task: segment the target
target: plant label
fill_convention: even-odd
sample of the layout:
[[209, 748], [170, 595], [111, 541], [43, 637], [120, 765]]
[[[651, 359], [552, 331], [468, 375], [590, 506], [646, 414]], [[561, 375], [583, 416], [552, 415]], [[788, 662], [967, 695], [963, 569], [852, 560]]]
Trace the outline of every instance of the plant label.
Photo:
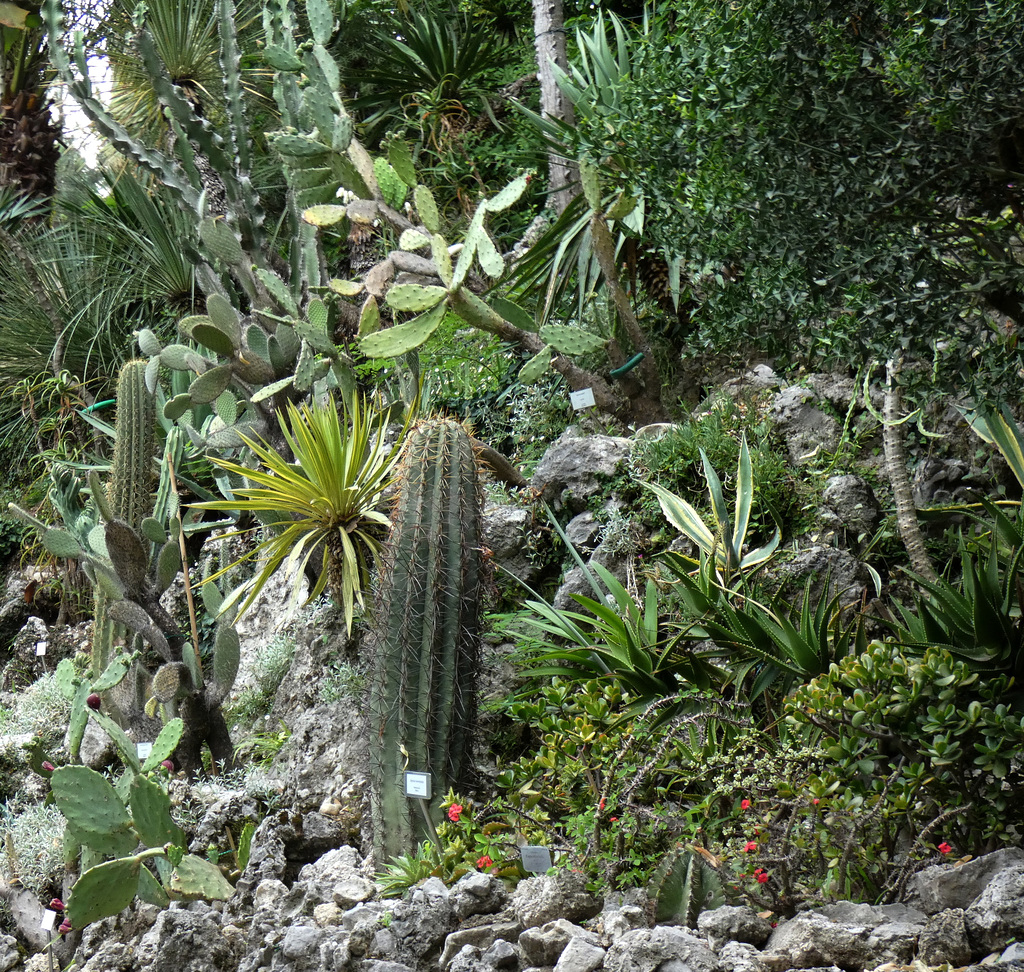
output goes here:
[[407, 797], [424, 800], [429, 800], [432, 794], [431, 779], [431, 774], [423, 772], [406, 771], [404, 775], [405, 793]]
[[575, 410], [579, 410], [596, 405], [592, 388], [586, 388], [576, 391], [570, 392], [570, 400], [572, 405]]
[[40, 927], [44, 930], [49, 931], [53, 929], [56, 916], [56, 912], [47, 908], [43, 913]]
[[142, 760], [148, 759], [152, 752], [153, 748], [153, 742], [139, 742], [137, 745], [137, 755]]
[[43, 656], [46, 654], [47, 646], [46, 642], [42, 641], [36, 643], [35, 648], [35, 652], [36, 656]]
[[535, 845], [520, 846], [521, 863], [525, 871], [536, 873], [545, 873], [553, 866], [549, 847]]

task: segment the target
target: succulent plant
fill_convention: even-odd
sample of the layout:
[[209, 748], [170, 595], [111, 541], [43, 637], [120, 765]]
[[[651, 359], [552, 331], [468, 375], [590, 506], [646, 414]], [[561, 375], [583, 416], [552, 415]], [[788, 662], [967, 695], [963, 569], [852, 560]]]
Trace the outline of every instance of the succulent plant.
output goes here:
[[470, 440], [461, 424], [434, 418], [420, 422], [408, 435], [400, 468], [391, 535], [382, 572], [379, 613], [372, 634], [371, 724], [372, 806], [375, 848], [382, 859], [412, 850], [423, 837], [419, 813], [405, 796], [401, 774], [404, 768], [432, 773], [434, 794], [456, 787], [467, 767], [475, 704], [475, 674], [477, 658], [477, 615], [483, 569], [480, 548], [480, 507], [476, 460]]

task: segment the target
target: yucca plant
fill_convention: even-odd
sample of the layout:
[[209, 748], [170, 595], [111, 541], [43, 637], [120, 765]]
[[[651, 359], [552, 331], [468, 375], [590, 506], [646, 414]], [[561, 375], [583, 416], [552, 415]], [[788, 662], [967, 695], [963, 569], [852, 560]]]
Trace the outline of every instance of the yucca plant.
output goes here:
[[726, 504], [721, 482], [703, 449], [700, 450], [712, 506], [713, 525], [709, 526], [697, 510], [688, 502], [659, 484], [644, 483], [658, 498], [665, 516], [673, 526], [692, 540], [704, 554], [713, 559], [727, 585], [737, 573], [741, 575], [763, 564], [772, 556], [780, 541], [780, 533], [777, 528], [773, 538], [766, 544], [744, 554], [744, 544], [748, 530], [755, 488], [748, 446], [744, 435], [741, 442], [737, 474], [737, 492], [735, 510], [731, 514]]
[[222, 469], [255, 485], [234, 489], [232, 498], [196, 504], [195, 508], [261, 514], [275, 514], [282, 519], [268, 527], [270, 535], [242, 557], [209, 580], [255, 557], [260, 561], [258, 573], [226, 600], [225, 607], [240, 603], [239, 611], [244, 613], [276, 571], [285, 563], [294, 576], [293, 603], [300, 596], [301, 579], [313, 556], [321, 556], [321, 570], [307, 602], [319, 596], [326, 587], [343, 610], [350, 631], [356, 605], [362, 606], [371, 568], [380, 551], [381, 533], [389, 524], [388, 517], [377, 509], [383, 491], [388, 487], [403, 436], [388, 445], [384, 411], [371, 412], [356, 395], [343, 403], [344, 427], [335, 401], [298, 407], [290, 404], [278, 421], [292, 459], [264, 443], [242, 438], [263, 468], [255, 469], [221, 459], [212, 459]]

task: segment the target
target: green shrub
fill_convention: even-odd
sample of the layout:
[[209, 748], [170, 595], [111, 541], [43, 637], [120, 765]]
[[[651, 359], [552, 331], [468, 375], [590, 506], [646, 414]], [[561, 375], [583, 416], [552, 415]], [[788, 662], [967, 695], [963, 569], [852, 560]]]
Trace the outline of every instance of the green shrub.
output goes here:
[[917, 839], [935, 819], [950, 812], [940, 836], [959, 853], [982, 853], [1019, 838], [1024, 822], [1024, 805], [1014, 797], [1023, 783], [1019, 755], [1024, 739], [1024, 717], [1004, 704], [1013, 679], [1004, 675], [982, 679], [970, 666], [941, 648], [928, 648], [920, 658], [908, 657], [899, 646], [874, 641], [865, 653], [843, 659], [827, 673], [796, 691], [786, 704], [786, 720], [830, 759], [821, 780], [845, 806], [876, 806], [888, 825], [890, 850]]

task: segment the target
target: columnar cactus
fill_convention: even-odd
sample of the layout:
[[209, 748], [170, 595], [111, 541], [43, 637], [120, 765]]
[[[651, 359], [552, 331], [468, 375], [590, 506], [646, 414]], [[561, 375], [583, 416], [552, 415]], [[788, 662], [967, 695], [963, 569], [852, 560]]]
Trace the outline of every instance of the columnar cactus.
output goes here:
[[482, 570], [479, 491], [476, 460], [469, 436], [460, 424], [447, 420], [424, 420], [409, 433], [399, 474], [392, 529], [379, 592], [379, 609], [372, 637], [374, 652], [370, 710], [374, 844], [379, 860], [408, 851], [423, 836], [420, 815], [404, 794], [404, 769], [431, 772], [436, 795], [459, 783], [467, 766], [475, 711], [475, 675], [478, 651], [477, 623]]

